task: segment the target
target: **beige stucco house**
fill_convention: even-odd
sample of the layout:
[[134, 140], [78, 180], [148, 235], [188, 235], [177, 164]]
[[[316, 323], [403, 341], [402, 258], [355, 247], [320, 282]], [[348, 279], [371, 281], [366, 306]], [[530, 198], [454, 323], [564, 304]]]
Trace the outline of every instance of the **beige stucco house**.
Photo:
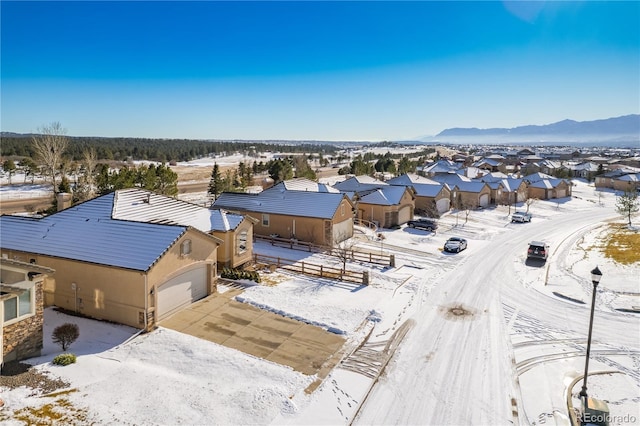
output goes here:
[[413, 219], [415, 208], [415, 192], [411, 186], [399, 185], [392, 185], [367, 176], [353, 176], [332, 186], [347, 195], [355, 203], [356, 217], [360, 220], [373, 223], [380, 227], [389, 228], [399, 226]]
[[541, 173], [535, 173], [521, 178], [527, 183], [528, 191], [528, 198], [534, 198], [543, 200], [550, 199], [554, 199], [568, 197], [572, 197], [572, 189], [571, 182], [566, 179], [555, 178]]
[[43, 313], [44, 309], [43, 298], [43, 281], [47, 275], [51, 276], [54, 272], [52, 269], [29, 263], [11, 260], [2, 256], [0, 263], [0, 337], [2, 343], [2, 350], [0, 354], [0, 366], [6, 362], [24, 359], [40, 355], [43, 344]]
[[139, 189], [126, 189], [116, 191], [114, 200], [112, 216], [115, 219], [142, 222], [188, 226], [219, 238], [222, 242], [217, 251], [218, 268], [227, 267], [238, 267], [251, 260], [253, 256], [253, 228], [257, 220], [248, 216], [231, 213], [222, 209], [210, 209], [162, 195]]
[[235, 193], [226, 192], [221, 194], [213, 204], [211, 209], [222, 209], [255, 218], [254, 233], [263, 236], [278, 236], [330, 247], [339, 242], [351, 237], [353, 233], [353, 214], [354, 204], [342, 193], [289, 190], [282, 188], [275, 187], [257, 194]]
[[450, 209], [450, 202], [451, 200], [450, 189], [448, 185], [416, 174], [404, 174], [387, 181], [388, 185], [405, 186], [411, 187], [414, 191], [415, 201], [415, 213], [432, 217], [437, 217]]
[[115, 211], [117, 193], [111, 193], [72, 207], [42, 219], [13, 216], [0, 216], [0, 251], [6, 258], [50, 268], [56, 271], [55, 277], [46, 277], [43, 288], [45, 306], [53, 305], [86, 316], [115, 322], [147, 330], [152, 329], [159, 320], [215, 291], [217, 271], [217, 249], [223, 240], [192, 227], [170, 224], [140, 222], [113, 218], [121, 213]]

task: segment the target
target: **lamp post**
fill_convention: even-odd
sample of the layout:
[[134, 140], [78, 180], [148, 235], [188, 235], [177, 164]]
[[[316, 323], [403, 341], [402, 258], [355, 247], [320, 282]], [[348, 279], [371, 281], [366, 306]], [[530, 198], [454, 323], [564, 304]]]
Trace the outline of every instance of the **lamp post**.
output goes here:
[[597, 287], [600, 280], [602, 276], [602, 273], [596, 265], [596, 268], [591, 271], [591, 275], [593, 287], [591, 307], [590, 319], [586, 355], [585, 366], [585, 370], [583, 380], [583, 385], [579, 395], [583, 400], [583, 405], [587, 398], [587, 384], [588, 370], [590, 351], [592, 332], [593, 321], [594, 315], [594, 309], [596, 294]]

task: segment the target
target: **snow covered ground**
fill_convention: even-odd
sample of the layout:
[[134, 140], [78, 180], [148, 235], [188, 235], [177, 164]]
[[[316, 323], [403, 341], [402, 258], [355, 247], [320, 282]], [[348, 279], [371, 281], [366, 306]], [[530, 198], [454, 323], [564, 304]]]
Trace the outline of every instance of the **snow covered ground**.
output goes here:
[[[532, 205], [533, 223], [511, 224], [507, 206], [471, 212], [466, 224], [464, 214], [442, 216], [437, 234], [406, 228], [381, 231], [385, 240], [361, 233], [358, 243], [361, 248], [392, 253], [397, 257], [394, 269], [354, 263], [350, 267], [370, 270], [372, 285], [358, 288], [276, 272], [277, 286], [250, 286], [236, 299], [343, 334], [352, 348], [364, 344], [333, 371], [313, 394], [303, 392], [314, 379], [286, 367], [161, 327], [148, 335], [127, 327], [64, 315], [47, 308], [45, 315], [45, 345], [41, 356], [27, 362], [70, 383], [67, 391], [43, 396], [25, 388], [0, 390], [5, 406], [0, 413], [2, 424], [25, 424], [16, 418], [42, 408], [63, 415], [58, 424], [352, 424], [569, 424], [567, 401], [577, 407], [581, 381], [569, 386], [582, 375], [592, 287], [589, 273], [597, 264], [603, 273], [596, 304], [590, 373], [612, 372], [589, 376], [589, 395], [609, 402], [613, 424], [640, 424], [640, 314], [621, 311], [640, 305], [640, 264], [620, 265], [604, 257], [596, 244], [608, 231], [607, 220], [623, 222], [614, 212], [615, 195], [606, 191], [599, 197], [592, 186], [577, 180], [573, 198], [556, 201], [538, 201]], [[77, 363], [66, 367], [52, 366], [51, 359], [62, 351], [49, 340], [53, 328], [63, 322], [77, 322], [81, 335], [69, 350], [78, 355]], [[529, 265], [526, 261], [527, 242], [533, 239], [545, 239], [551, 246], [551, 255], [545, 265]], [[378, 354], [386, 368], [379, 368], [377, 380], [346, 367], [364, 359], [364, 349], [370, 357]], [[321, 254], [299, 253], [257, 242], [257, 253], [328, 261]], [[469, 249], [458, 254], [446, 254], [440, 251], [446, 239], [454, 235], [469, 239]], [[385, 357], [382, 349], [398, 342], [397, 350]]]

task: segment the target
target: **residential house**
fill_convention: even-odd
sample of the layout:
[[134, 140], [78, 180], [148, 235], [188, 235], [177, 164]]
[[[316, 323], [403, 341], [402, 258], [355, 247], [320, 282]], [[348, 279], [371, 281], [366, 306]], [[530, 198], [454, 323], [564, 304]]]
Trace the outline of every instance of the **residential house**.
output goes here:
[[366, 176], [356, 176], [334, 184], [335, 188], [348, 195], [356, 207], [356, 217], [361, 220], [375, 223], [378, 227], [389, 228], [399, 226], [413, 219], [415, 208], [415, 194], [412, 186], [399, 186], [376, 180]]
[[447, 184], [441, 183], [425, 177], [415, 174], [403, 174], [386, 182], [390, 185], [404, 186], [413, 188], [415, 199], [415, 213], [432, 217], [438, 217], [443, 213], [450, 209], [451, 195], [451, 191]]
[[491, 189], [487, 183], [475, 181], [468, 182], [464, 181], [457, 182], [451, 190], [451, 204], [453, 208], [460, 209], [469, 209], [484, 208], [489, 206], [491, 198]]
[[438, 174], [445, 174], [459, 170], [460, 165], [452, 161], [442, 159], [435, 162], [429, 163], [423, 166], [419, 171], [422, 175], [428, 177], [432, 177]]
[[568, 197], [572, 196], [571, 185], [572, 185], [570, 181], [566, 179], [555, 178], [541, 173], [536, 173], [523, 177], [523, 180], [528, 184], [528, 198], [547, 199], [552, 199]]
[[490, 172], [494, 172], [501, 171], [501, 169], [504, 169], [504, 164], [503, 159], [486, 157], [474, 163], [473, 166]]
[[592, 181], [598, 172], [599, 166], [592, 162], [585, 162], [576, 165], [568, 166], [568, 169], [571, 170], [571, 175], [576, 178], [580, 178], [585, 179], [589, 181]]
[[346, 195], [341, 193], [307, 191], [287, 190], [284, 185], [276, 189], [272, 188], [257, 194], [236, 193], [226, 192], [222, 193], [212, 205], [212, 209], [223, 209], [255, 218], [254, 233], [263, 236], [276, 235], [283, 238], [291, 238], [320, 245], [331, 246], [353, 236], [353, 215], [354, 205]]
[[552, 175], [558, 172], [562, 168], [562, 164], [560, 161], [556, 161], [547, 159], [545, 159], [535, 164], [538, 166], [537, 170], [527, 170], [527, 174], [532, 174], [538, 172], [549, 175]]
[[490, 187], [491, 191], [490, 204], [501, 204], [505, 205], [514, 204], [518, 201], [523, 201], [526, 197], [526, 184], [520, 179], [514, 178], [499, 172], [495, 172], [484, 176], [478, 179], [479, 181], [484, 182]]
[[114, 219], [113, 214], [117, 193], [110, 193], [40, 219], [15, 216], [0, 216], [0, 252], [9, 259], [39, 265], [56, 270], [55, 278], [47, 277], [44, 281], [44, 306], [53, 305], [86, 316], [115, 322], [147, 330], [152, 329], [158, 321], [216, 290], [217, 265], [217, 248], [223, 241], [194, 227], [167, 223], [151, 223]]
[[113, 219], [141, 222], [188, 226], [214, 236], [223, 241], [217, 251], [217, 258], [218, 268], [227, 267], [238, 267], [252, 260], [253, 256], [253, 228], [257, 220], [251, 217], [235, 214], [219, 209], [214, 210], [162, 195], [139, 189], [123, 189], [115, 192], [114, 202], [112, 214]]
[[0, 354], [0, 366], [6, 362], [20, 360], [40, 355], [43, 344], [43, 314], [44, 310], [43, 299], [43, 282], [46, 276], [52, 276], [54, 270], [35, 264], [17, 261], [2, 257], [0, 264], [0, 339], [2, 343], [2, 350]]
[[627, 191], [627, 190], [640, 187], [638, 183], [638, 175], [640, 175], [640, 169], [629, 167], [620, 167], [622, 168], [615, 169], [595, 177], [595, 188], [608, 188], [620, 191]]

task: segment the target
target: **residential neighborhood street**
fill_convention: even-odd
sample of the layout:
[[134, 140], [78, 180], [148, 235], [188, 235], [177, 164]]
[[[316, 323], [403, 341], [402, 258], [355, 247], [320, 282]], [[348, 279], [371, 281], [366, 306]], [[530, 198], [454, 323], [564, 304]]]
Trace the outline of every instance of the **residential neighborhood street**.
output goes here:
[[[532, 268], [524, 264], [524, 247], [533, 238], [547, 239], [562, 254], [564, 244], [568, 244], [591, 226], [612, 216], [608, 210], [600, 209], [558, 217], [531, 227], [520, 227], [517, 232], [504, 234], [474, 249], [456, 268], [440, 278], [416, 315], [416, 325], [406, 340], [413, 342], [400, 349], [397, 357], [371, 395], [357, 420], [359, 424], [497, 424], [519, 423], [518, 415], [523, 415], [523, 406], [517, 406], [520, 399], [515, 368], [516, 364], [510, 336], [517, 331], [504, 325], [522, 324], [525, 314], [537, 322], [527, 326], [536, 328], [532, 338], [541, 339], [549, 332], [561, 331], [575, 338], [584, 337], [588, 322], [588, 305], [575, 305], [559, 299], [546, 297], [521, 279], [535, 274], [535, 280], [542, 284], [546, 278], [548, 265]], [[638, 333], [629, 333], [624, 324], [638, 331], [637, 317], [627, 315], [598, 312], [595, 340], [606, 340], [609, 346], [638, 348]], [[625, 330], [613, 335], [603, 330]], [[464, 311], [457, 314], [451, 310], [457, 307]]]

